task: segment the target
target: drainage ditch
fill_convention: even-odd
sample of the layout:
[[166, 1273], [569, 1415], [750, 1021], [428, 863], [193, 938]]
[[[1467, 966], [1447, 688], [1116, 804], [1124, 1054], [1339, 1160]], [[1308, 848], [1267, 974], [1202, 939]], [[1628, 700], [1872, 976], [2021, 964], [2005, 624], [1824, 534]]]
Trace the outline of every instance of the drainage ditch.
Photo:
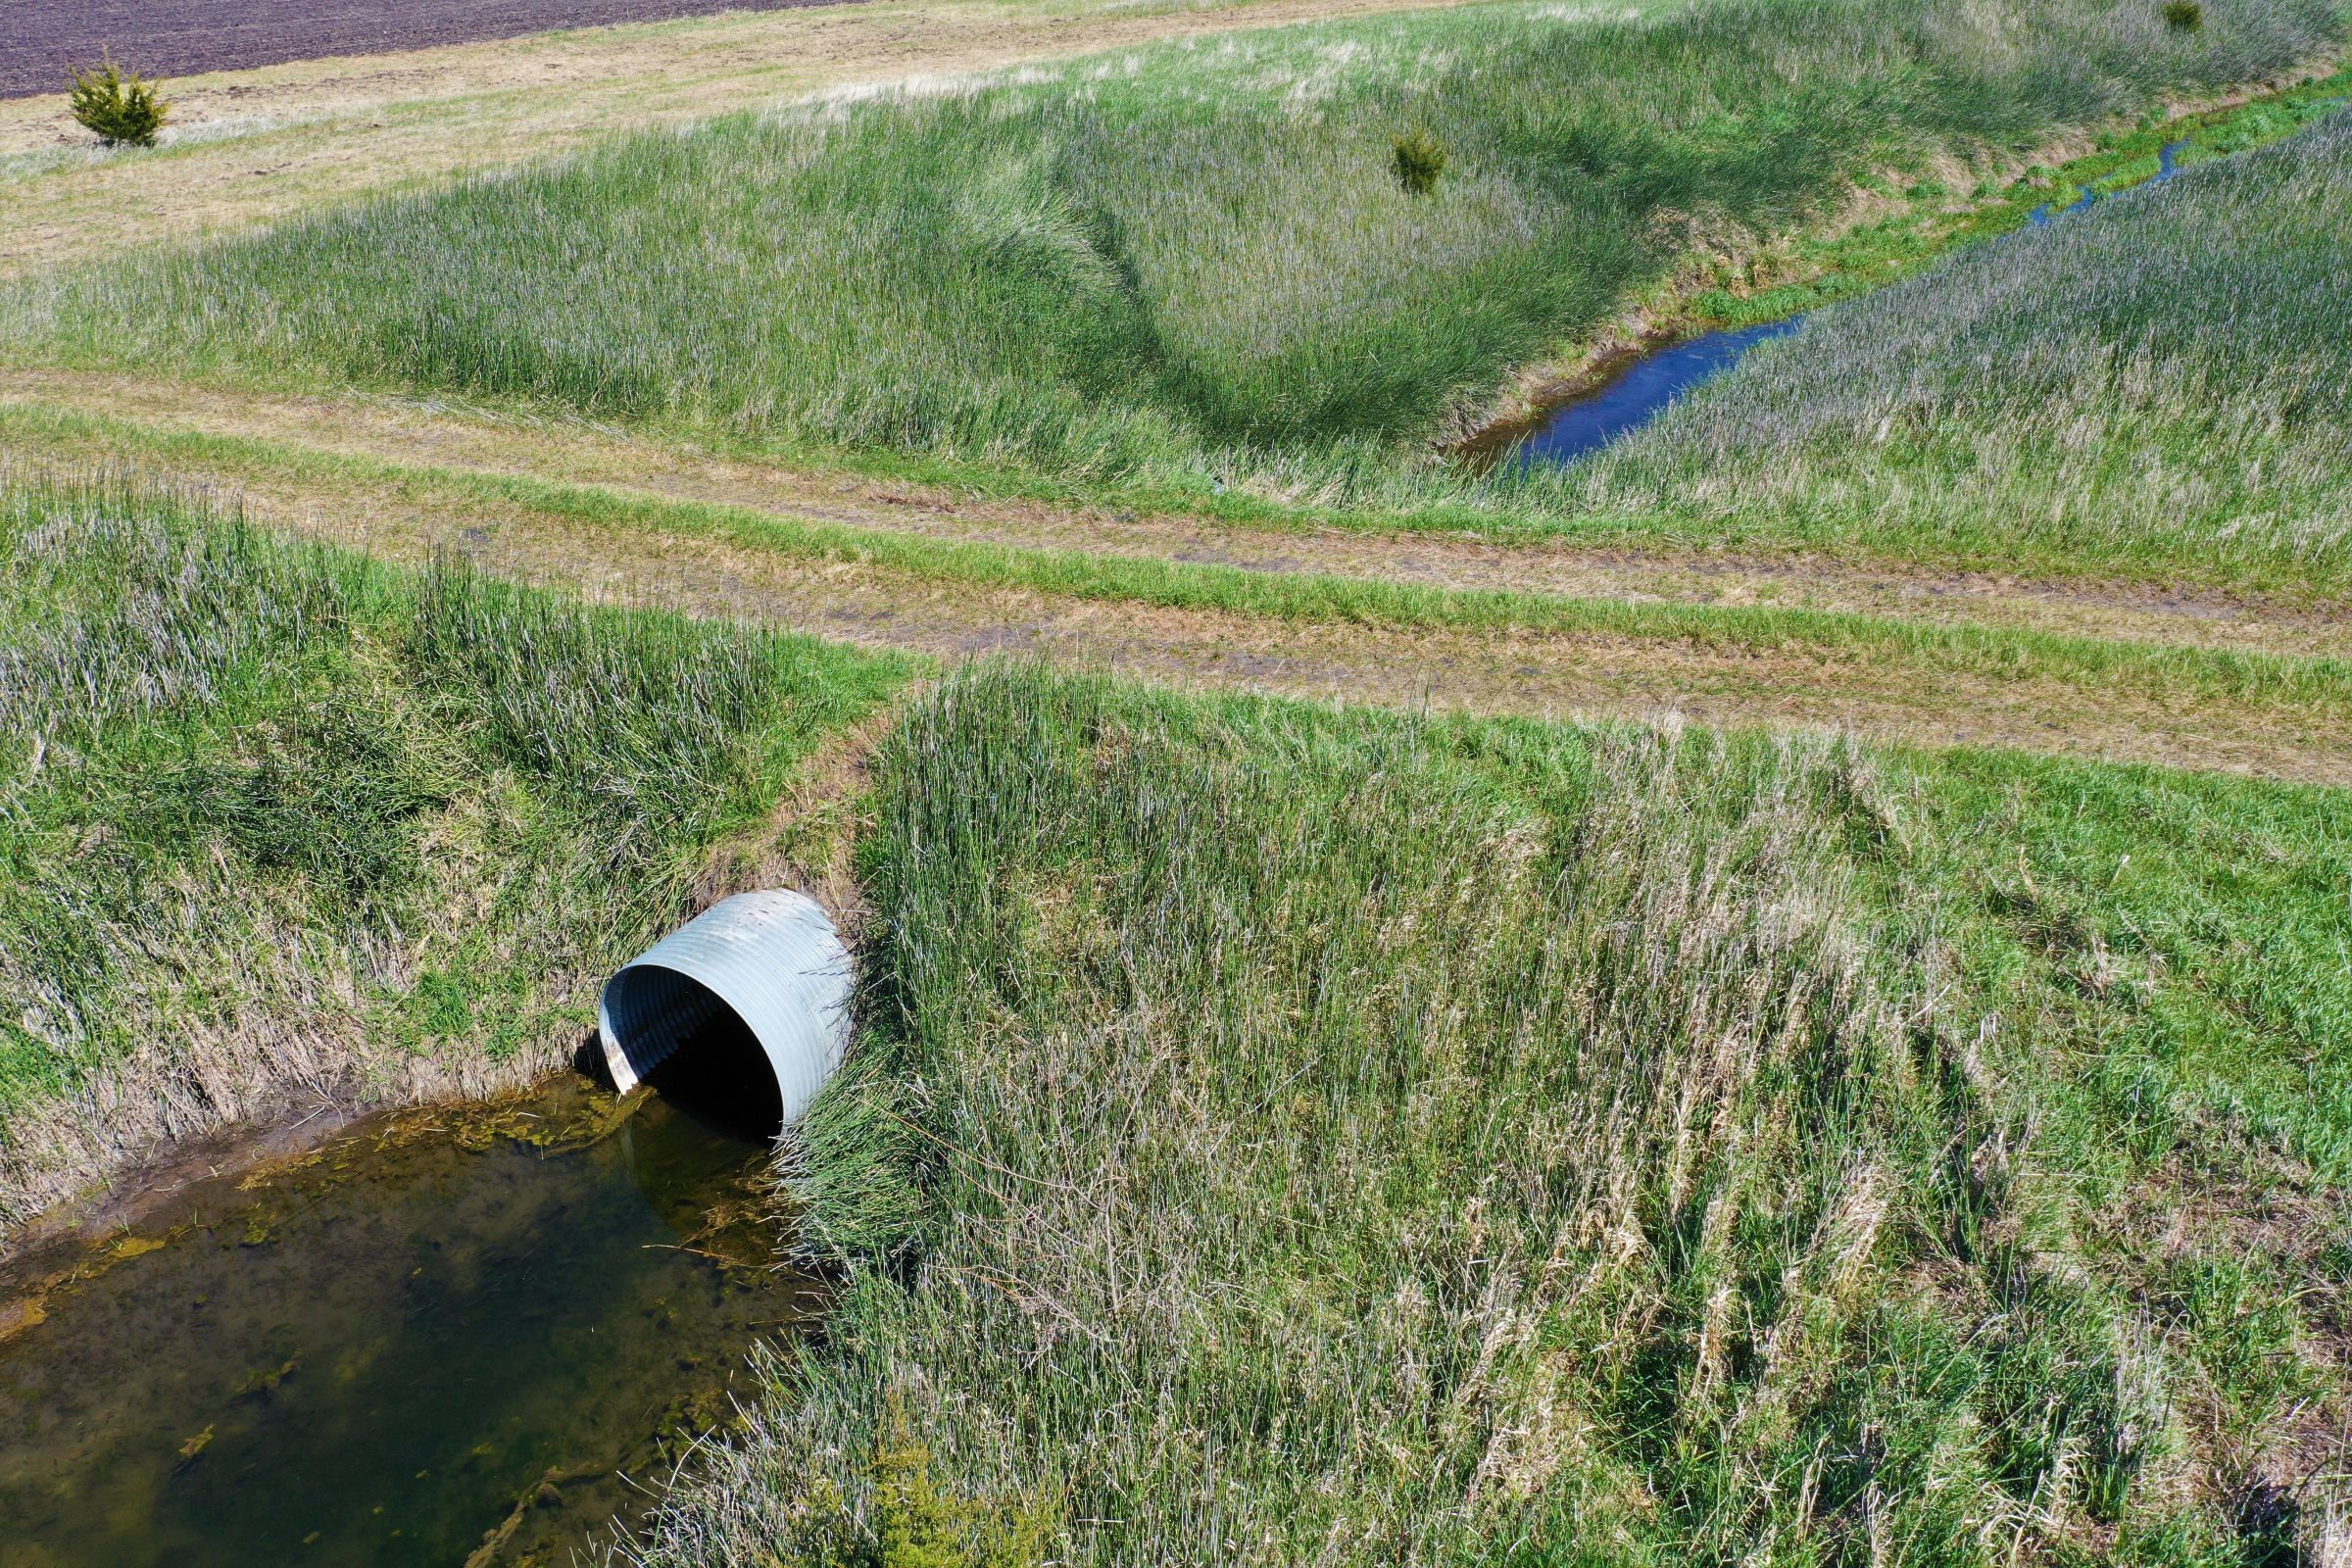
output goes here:
[[572, 1077], [496, 1103], [376, 1114], [256, 1178], [200, 1180], [104, 1237], [52, 1240], [0, 1267], [0, 1561], [43, 1568], [230, 1568], [294, 1562], [329, 1568], [508, 1568], [557, 1562], [643, 1517], [684, 1454], [756, 1395], [753, 1347], [799, 1331], [822, 1305], [820, 1283], [777, 1267], [767, 1177], [772, 1137], [813, 1096], [847, 1040], [848, 957], [820, 910], [793, 894], [729, 899], [616, 976], [606, 996], [604, 1042], [624, 1082], [648, 1087], [621, 1097]]

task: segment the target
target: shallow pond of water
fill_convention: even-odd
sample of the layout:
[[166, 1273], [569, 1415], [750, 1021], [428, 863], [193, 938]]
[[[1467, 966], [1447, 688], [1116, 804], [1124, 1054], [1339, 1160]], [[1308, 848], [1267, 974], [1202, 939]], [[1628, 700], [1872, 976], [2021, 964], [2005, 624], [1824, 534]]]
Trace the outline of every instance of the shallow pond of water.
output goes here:
[[363, 1121], [266, 1180], [197, 1187], [182, 1199], [34, 1280], [17, 1279], [15, 1326], [0, 1344], [0, 1558], [10, 1568], [173, 1568], [288, 1563], [378, 1568], [568, 1562], [594, 1530], [640, 1515], [685, 1441], [721, 1423], [750, 1381], [746, 1350], [814, 1310], [808, 1283], [773, 1271], [756, 1212], [763, 1149], [655, 1099], [615, 1125], [612, 1099], [566, 1084], [490, 1109], [405, 1113]]

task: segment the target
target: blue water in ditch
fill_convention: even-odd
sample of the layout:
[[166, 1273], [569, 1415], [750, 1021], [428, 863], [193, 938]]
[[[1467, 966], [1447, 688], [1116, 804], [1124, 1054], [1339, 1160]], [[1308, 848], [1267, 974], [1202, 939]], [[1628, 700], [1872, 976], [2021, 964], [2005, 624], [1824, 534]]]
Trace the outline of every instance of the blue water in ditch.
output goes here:
[[[2084, 211], [2108, 192], [2102, 191], [2095, 186], [2085, 186], [2076, 200], [2062, 208], [2049, 203], [2036, 208], [2029, 215], [2029, 222], [2034, 226], [2044, 226], [2057, 216]], [[2157, 184], [2169, 179], [2178, 172], [2177, 156], [2186, 144], [2185, 140], [2169, 143], [2159, 151], [2159, 171], [2142, 184]]]
[[[1805, 318], [1802, 315], [1760, 325], [1723, 329], [1689, 338], [1640, 358], [1607, 383], [1559, 407], [1519, 440], [1512, 462], [1518, 466], [1566, 466], [1589, 456], [1646, 424], [1691, 389], [1734, 368], [1755, 345], [1793, 332]], [[2056, 217], [2084, 210], [2108, 193], [2095, 187], [2085, 187], [2076, 201], [2062, 208], [2048, 203], [2028, 215], [2032, 226], [2044, 226]], [[2140, 184], [2160, 183], [2178, 173], [2177, 158], [2187, 142], [2178, 140], [2160, 149], [2158, 172]]]
[[1799, 316], [1756, 326], [1719, 330], [1684, 340], [1640, 359], [1602, 387], [1562, 407], [1520, 445], [1517, 460], [1522, 465], [1573, 463], [1642, 427], [1690, 390], [1730, 368], [1757, 344], [1794, 331], [1805, 318]]

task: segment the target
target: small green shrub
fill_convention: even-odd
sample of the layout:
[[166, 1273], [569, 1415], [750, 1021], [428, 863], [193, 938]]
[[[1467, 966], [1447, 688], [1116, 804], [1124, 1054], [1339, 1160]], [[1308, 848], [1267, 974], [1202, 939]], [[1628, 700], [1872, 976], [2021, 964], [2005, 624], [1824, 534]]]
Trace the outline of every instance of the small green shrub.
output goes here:
[[1416, 196], [1429, 194], [1433, 191], [1446, 164], [1448, 155], [1446, 147], [1425, 130], [1417, 129], [1396, 137], [1393, 144], [1393, 162], [1396, 175], [1406, 191]]
[[2171, 30], [2185, 32], [2195, 31], [2201, 28], [2204, 19], [2204, 11], [2200, 0], [2168, 0], [2162, 9], [2163, 20]]
[[931, 1450], [915, 1438], [901, 1396], [892, 1394], [868, 1467], [873, 1487], [871, 1523], [879, 1547], [877, 1568], [1033, 1568], [1045, 1560], [1051, 1536], [1059, 1523], [1058, 1506], [1048, 1496], [1025, 1496], [1012, 1505], [979, 1503], [945, 1491], [933, 1476]]
[[98, 67], [73, 72], [70, 109], [74, 119], [108, 145], [153, 146], [170, 114], [170, 104], [160, 96], [159, 87], [134, 74], [126, 75], [108, 57]]

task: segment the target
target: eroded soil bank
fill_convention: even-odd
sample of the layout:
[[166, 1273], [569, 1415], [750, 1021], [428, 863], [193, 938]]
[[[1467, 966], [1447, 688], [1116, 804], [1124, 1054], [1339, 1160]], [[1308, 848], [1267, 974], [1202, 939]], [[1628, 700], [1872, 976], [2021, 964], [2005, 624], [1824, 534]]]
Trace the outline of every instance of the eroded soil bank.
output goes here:
[[197, 1181], [102, 1237], [52, 1240], [0, 1269], [0, 1515], [9, 1521], [8, 1561], [49, 1567], [290, 1563], [352, 1565], [563, 1563], [594, 1534], [641, 1514], [689, 1441], [725, 1423], [749, 1377], [747, 1351], [814, 1312], [814, 1285], [774, 1268], [760, 1211], [765, 1147], [659, 1098], [628, 1105], [567, 1078], [485, 1106], [425, 1108], [368, 1116], [304, 1153], [237, 1180]]

